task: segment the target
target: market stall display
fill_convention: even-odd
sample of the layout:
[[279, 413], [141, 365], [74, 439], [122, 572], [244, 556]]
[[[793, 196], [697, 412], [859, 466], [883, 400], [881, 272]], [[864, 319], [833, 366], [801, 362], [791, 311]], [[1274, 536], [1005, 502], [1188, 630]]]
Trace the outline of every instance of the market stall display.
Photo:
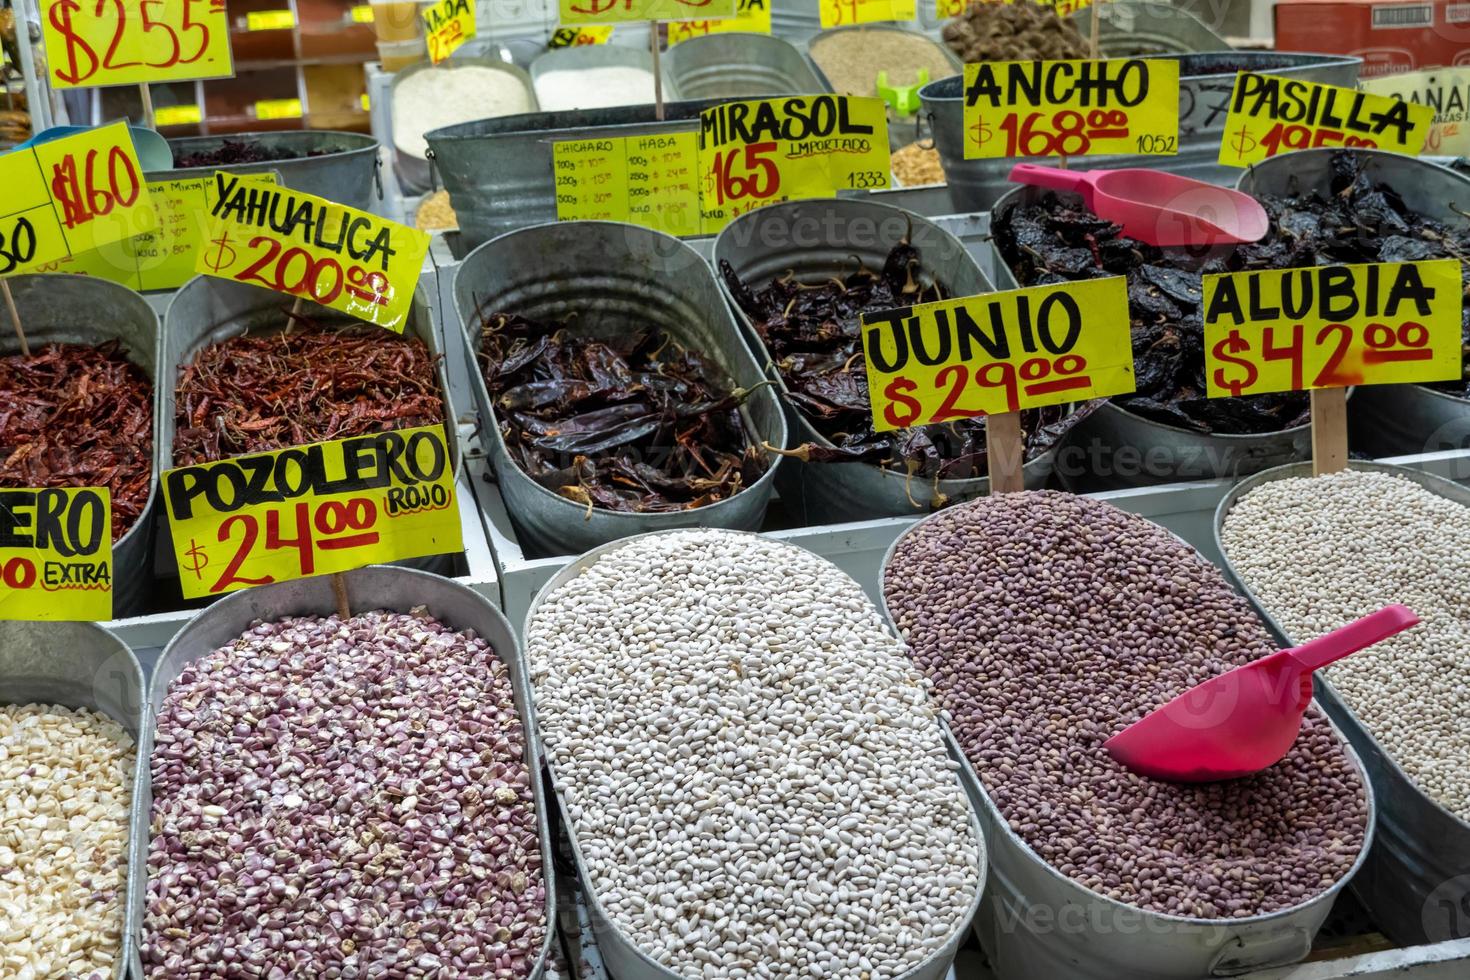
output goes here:
[[[1230, 50], [1232, 46], [1225, 37], [1213, 30], [1192, 12], [1176, 4], [1149, 0], [1114, 0], [1099, 6], [1099, 53], [1105, 58], [1150, 57], [1157, 55]], [[1088, 33], [1093, 12], [1090, 5], [1070, 15], [1069, 22], [1080, 33]]]
[[887, 25], [865, 25], [854, 27], [839, 27], [823, 31], [808, 42], [807, 52], [829, 90], [840, 95], [879, 97], [880, 75], [885, 76], [882, 84], [888, 87], [906, 87], [958, 75], [963, 65], [953, 54], [923, 34], [900, 27]]
[[1088, 58], [1090, 50], [1088, 41], [1071, 21], [1060, 16], [1055, 7], [1027, 0], [1007, 4], [971, 3], [956, 17], [945, 23], [941, 37], [962, 63], [1043, 60], [1071, 60]]
[[431, 180], [426, 132], [476, 119], [493, 118], [537, 111], [538, 105], [527, 73], [512, 64], [485, 58], [456, 58], [437, 66], [425, 64], [396, 73], [391, 88], [395, 170], [408, 191], [428, 190]]
[[945, 177], [938, 151], [932, 146], [925, 147], [920, 141], [905, 145], [893, 151], [890, 158], [893, 178], [898, 187], [915, 187], [944, 184]]
[[319, 130], [291, 132], [252, 132], [223, 136], [180, 137], [167, 141], [174, 156], [175, 169], [146, 173], [148, 181], [210, 177], [223, 167], [233, 174], [276, 173], [284, 186], [371, 212], [381, 199], [379, 144], [373, 138], [359, 133]]

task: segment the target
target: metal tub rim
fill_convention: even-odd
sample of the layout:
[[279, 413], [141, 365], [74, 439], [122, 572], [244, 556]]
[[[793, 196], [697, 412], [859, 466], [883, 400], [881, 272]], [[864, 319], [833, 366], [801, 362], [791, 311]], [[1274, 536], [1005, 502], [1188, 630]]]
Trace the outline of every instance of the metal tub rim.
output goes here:
[[[1204, 927], [1265, 925], [1289, 917], [1316, 903], [1332, 902], [1360, 871], [1366, 862], [1374, 839], [1378, 816], [1377, 799], [1365, 766], [1350, 742], [1323, 709], [1323, 715], [1358, 774], [1364, 795], [1366, 816], [1363, 840], [1353, 864], [1330, 886], [1297, 904], [1284, 909], [1242, 917], [1207, 919], [1157, 912], [1111, 898], [1065, 875], [1044, 859], [1013, 830], [986, 790], [984, 784], [960, 747], [948, 723], [944, 721], [946, 736], [952, 740], [963, 765], [962, 770], [974, 783], [973, 789], [991, 809], [997, 829], [1009, 845], [1018, 849], [1043, 868], [1052, 881], [1086, 892], [1090, 900], [1124, 908], [1183, 926]], [[949, 515], [952, 511], [941, 511], [922, 518], [903, 531], [887, 548], [879, 568], [880, 609], [893, 630], [907, 643], [891, 614], [883, 584], [899, 545], [928, 521]], [[1202, 561], [1211, 564], [1196, 548], [1175, 534], [1163, 529], [1185, 545]], [[1263, 618], [1263, 622], [1270, 630], [1273, 625]]]
[[255, 131], [204, 136], [175, 137], [168, 140], [171, 150], [179, 144], [191, 142], [208, 143], [230, 141], [249, 141], [257, 138], [290, 139], [302, 136], [327, 137], [357, 144], [315, 156], [301, 156], [244, 163], [175, 168], [145, 173], [145, 178], [153, 180], [184, 179], [189, 177], [211, 175], [218, 170], [230, 171], [241, 166], [271, 169], [273, 165], [307, 161], [336, 161], [354, 155], [377, 150], [379, 144], [375, 138], [365, 134], [340, 130], [280, 130], [276, 131]]
[[[550, 595], [580, 575], [602, 558], [630, 544], [653, 537], [681, 533], [717, 533], [741, 535], [775, 542], [815, 554], [801, 545], [769, 538], [763, 532], [704, 528], [679, 528], [644, 532], [598, 546], [574, 558], [556, 572], [537, 592], [528, 606], [521, 631], [528, 671], [530, 667], [529, 634], [531, 625], [540, 608]], [[990, 856], [980, 819], [962, 778], [957, 774], [961, 794], [965, 801], [979, 859], [978, 876], [979, 882], [965, 912], [943, 944], [928, 958], [893, 980], [917, 980], [925, 970], [932, 970], [940, 963], [950, 965], [979, 912], [990, 874]], [[678, 974], [647, 956], [639, 945], [624, 933], [619, 925], [607, 915], [595, 890], [585, 879], [581, 871], [586, 867], [577, 833], [567, 815], [567, 832], [579, 877], [585, 882], [582, 890], [594, 922], [599, 922], [647, 967], [661, 977], [678, 978]], [[547, 758], [546, 765], [558, 806], [565, 814], [569, 813], [555, 769]], [[947, 727], [937, 702], [926, 692], [927, 702], [935, 708], [943, 739], [951, 757], [955, 757]], [[881, 612], [888, 631], [904, 649], [903, 656], [907, 657], [907, 645], [888, 618], [882, 606], [865, 595], [866, 600]], [[816, 556], [861, 588], [861, 584], [825, 557]]]
[[[590, 128], [603, 126], [613, 128], [630, 125], [647, 125], [682, 122], [697, 129], [701, 112], [730, 100], [670, 100], [665, 103], [665, 119], [656, 119], [653, 105], [620, 106], [607, 108], [547, 111], [484, 118], [431, 130], [424, 136], [430, 143], [430, 159], [433, 159], [433, 142], [458, 142], [513, 135], [538, 134], [547, 142], [578, 137], [566, 134], [584, 133]], [[612, 114], [629, 117], [604, 120], [585, 120], [577, 118], [584, 114]]]

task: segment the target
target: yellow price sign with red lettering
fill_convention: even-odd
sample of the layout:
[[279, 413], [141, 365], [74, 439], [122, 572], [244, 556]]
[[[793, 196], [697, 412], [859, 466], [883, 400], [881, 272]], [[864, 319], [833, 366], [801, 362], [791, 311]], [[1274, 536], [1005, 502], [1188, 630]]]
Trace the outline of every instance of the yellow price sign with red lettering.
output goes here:
[[1179, 100], [1179, 61], [1163, 59], [1114, 59], [1108, 60], [993, 62], [965, 65], [964, 150], [965, 159], [1132, 154], [1171, 155], [1178, 152]]
[[1126, 279], [1111, 277], [940, 301], [865, 315], [862, 319], [863, 343], [874, 429], [885, 431], [1129, 393], [1135, 390]]
[[346, 571], [367, 565], [463, 551], [462, 532], [455, 495], [453, 464], [443, 426], [425, 426], [291, 448], [169, 470], [162, 479], [167, 518], [185, 598], [201, 598], [280, 581]]
[[1462, 156], [1470, 152], [1470, 96], [1470, 67], [1451, 67], [1404, 73], [1359, 80], [1359, 86], [1363, 91], [1428, 106], [1436, 112], [1422, 153], [1433, 155]]
[[290, 296], [306, 299], [397, 332], [403, 332], [430, 240], [429, 234], [326, 199], [218, 172], [214, 176], [213, 205], [205, 244], [197, 251], [195, 272], [262, 286]]
[[43, 5], [42, 25], [50, 83], [56, 88], [105, 86], [224, 77], [234, 74], [225, 0], [94, 0], [50, 0]]
[[442, 0], [423, 11], [422, 16], [425, 26], [426, 40], [431, 62], [436, 65], [445, 60], [456, 50], [476, 34], [476, 17], [474, 4], [467, 0]]
[[596, 24], [602, 25], [634, 21], [666, 21], [734, 17], [737, 0], [559, 0], [560, 23], [569, 25]]
[[553, 50], [566, 47], [595, 45], [608, 43], [613, 32], [613, 27], [609, 25], [600, 26], [594, 25], [588, 25], [578, 28], [558, 28], [553, 34], [548, 43], [548, 48]]
[[716, 19], [692, 20], [671, 22], [668, 26], [668, 41], [671, 46], [692, 38], [714, 33], [735, 32], [770, 34], [772, 29], [770, 4], [774, 0], [739, 0], [735, 17]]
[[0, 489], [0, 620], [87, 621], [112, 619], [112, 525], [109, 489], [102, 487], [64, 488]]
[[917, 0], [819, 0], [819, 14], [821, 27], [825, 29], [835, 27], [872, 23], [915, 20], [917, 13]]
[[1406, 263], [1377, 263], [1204, 275], [1203, 306], [1208, 397], [1225, 397], [1370, 384], [1419, 383], [1459, 379], [1462, 369], [1461, 322], [1462, 292], [1460, 259], [1446, 259]]

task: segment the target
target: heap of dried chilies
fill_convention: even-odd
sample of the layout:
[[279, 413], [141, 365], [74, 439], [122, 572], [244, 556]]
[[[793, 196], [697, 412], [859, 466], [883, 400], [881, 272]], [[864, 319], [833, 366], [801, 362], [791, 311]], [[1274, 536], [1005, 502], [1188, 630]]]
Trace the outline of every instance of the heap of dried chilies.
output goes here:
[[[924, 479], [967, 479], [987, 474], [985, 418], [878, 433], [873, 429], [860, 327], [862, 314], [944, 299], [946, 289], [923, 270], [919, 251], [905, 239], [890, 251], [880, 272], [861, 265], [844, 277], [805, 284], [789, 273], [762, 288], [743, 282], [728, 262], [722, 260], [720, 271], [740, 307], [748, 315], [785, 384], [788, 398], [825, 442], [805, 444], [789, 452], [806, 462], [866, 462]], [[1023, 412], [1022, 419], [1028, 461], [1053, 446], [1081, 417], [1063, 406]]]
[[304, 316], [287, 314], [294, 321], [292, 330], [259, 335], [241, 335], [206, 347], [182, 370], [176, 389], [176, 426], [173, 447], [175, 465], [189, 465], [292, 446], [443, 422], [444, 412], [435, 369], [436, 358], [418, 337], [401, 336], [372, 325], [325, 325]]
[[759, 480], [767, 468], [766, 457], [753, 439], [740, 409], [750, 390], [733, 389], [718, 367], [652, 325], [631, 323], [593, 338], [570, 324], [545, 323], [514, 314], [482, 311], [480, 363], [508, 453], [533, 480], [563, 497], [591, 508], [628, 512], [667, 512], [691, 509], [725, 500]]
[[147, 503], [151, 481], [153, 441], [153, 385], [144, 370], [129, 361], [116, 340], [96, 346], [52, 343], [35, 350], [30, 358], [17, 354], [0, 358], [0, 389], [5, 407], [0, 408], [0, 485], [11, 487], [108, 487], [111, 498], [113, 540], [121, 539], [141, 515]]

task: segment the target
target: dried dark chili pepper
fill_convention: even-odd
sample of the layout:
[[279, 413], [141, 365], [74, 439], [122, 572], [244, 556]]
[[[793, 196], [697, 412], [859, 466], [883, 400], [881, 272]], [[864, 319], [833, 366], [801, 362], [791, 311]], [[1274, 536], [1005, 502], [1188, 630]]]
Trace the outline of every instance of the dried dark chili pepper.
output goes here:
[[145, 372], [127, 359], [116, 340], [99, 345], [47, 344], [28, 358], [16, 354], [0, 358], [0, 389], [5, 407], [0, 408], [0, 487], [61, 487], [104, 486], [110, 489], [113, 539], [120, 539], [140, 517], [147, 502], [151, 478], [153, 443], [153, 387]]
[[[873, 429], [860, 327], [862, 314], [942, 299], [946, 289], [923, 270], [919, 253], [906, 239], [892, 249], [878, 272], [860, 265], [845, 277], [805, 283], [788, 274], [763, 287], [741, 281], [728, 262], [722, 262], [720, 271], [738, 304], [753, 322], [786, 385], [788, 398], [828, 444], [809, 443], [784, 453], [810, 463], [870, 463], [921, 478], [958, 479], [981, 477], [988, 472], [984, 418], [880, 434]], [[1081, 416], [1061, 406], [1022, 413], [1028, 461], [1052, 447]]]
[[516, 315], [482, 311], [480, 363], [510, 456], [533, 480], [581, 506], [627, 512], [664, 512], [686, 510], [727, 499], [758, 480], [767, 469], [767, 458], [754, 440], [739, 409], [751, 390], [731, 389], [717, 367], [655, 328], [631, 325], [608, 340], [579, 336], [573, 325], [544, 323]]
[[281, 147], [269, 147], [254, 141], [224, 139], [219, 147], [212, 150], [175, 154], [174, 166], [181, 169], [201, 167], [265, 162], [321, 156], [340, 151], [328, 148], [322, 148], [301, 152]]
[[328, 326], [299, 315], [291, 332], [239, 336], [206, 347], [182, 371], [176, 389], [176, 428], [173, 445], [175, 465], [188, 465], [292, 446], [444, 422], [443, 403], [435, 368], [436, 359], [420, 338], [398, 335], [371, 325]]

